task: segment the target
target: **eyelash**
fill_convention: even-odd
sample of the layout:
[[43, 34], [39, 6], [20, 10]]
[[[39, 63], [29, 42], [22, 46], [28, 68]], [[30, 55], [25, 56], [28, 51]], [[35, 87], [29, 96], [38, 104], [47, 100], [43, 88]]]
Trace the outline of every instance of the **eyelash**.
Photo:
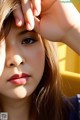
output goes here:
[[27, 38], [24, 38], [21, 42], [21, 44], [32, 44], [36, 42], [36, 41], [38, 41], [33, 38], [29, 38], [31, 37]]

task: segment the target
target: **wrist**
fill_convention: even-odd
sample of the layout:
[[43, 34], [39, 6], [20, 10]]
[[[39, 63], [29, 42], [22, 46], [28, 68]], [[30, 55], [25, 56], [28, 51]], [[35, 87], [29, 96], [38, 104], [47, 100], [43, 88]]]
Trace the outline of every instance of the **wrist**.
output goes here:
[[76, 52], [80, 55], [80, 26], [76, 26], [78, 27], [70, 28], [72, 29], [68, 30], [68, 33], [67, 31], [63, 38], [62, 41], [66, 44]]

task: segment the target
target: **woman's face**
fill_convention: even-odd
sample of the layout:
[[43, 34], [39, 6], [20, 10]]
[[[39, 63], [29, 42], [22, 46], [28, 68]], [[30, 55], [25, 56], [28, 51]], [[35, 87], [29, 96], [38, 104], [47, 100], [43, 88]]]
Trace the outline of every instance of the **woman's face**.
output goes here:
[[0, 93], [4, 95], [5, 96], [12, 98], [23, 98], [31, 95], [38, 85], [42, 77], [44, 71], [45, 61], [45, 51], [43, 43], [41, 38], [40, 35], [39, 35], [33, 31], [30, 32], [25, 29], [25, 27], [19, 28], [18, 28], [13, 24], [9, 33], [6, 39], [6, 57], [4, 69], [2, 75], [0, 79]]

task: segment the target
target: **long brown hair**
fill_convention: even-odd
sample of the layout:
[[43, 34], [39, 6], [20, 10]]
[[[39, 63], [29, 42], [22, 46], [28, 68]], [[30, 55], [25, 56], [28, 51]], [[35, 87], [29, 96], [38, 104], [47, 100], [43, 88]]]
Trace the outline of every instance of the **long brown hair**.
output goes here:
[[[67, 106], [65, 106], [63, 95], [62, 96], [60, 85], [60, 76], [58, 64], [57, 54], [56, 50], [55, 43], [51, 42], [52, 41], [44, 40], [42, 37], [44, 45], [46, 57], [45, 58], [45, 67], [44, 71], [43, 76], [38, 86], [32, 95], [31, 107], [30, 112], [30, 120], [64, 120], [65, 115], [67, 115], [67, 109], [68, 111]], [[4, 27], [7, 32], [5, 25], [6, 26], [7, 26], [7, 22], [9, 21], [8, 26], [9, 29], [8, 30], [9, 32], [13, 19], [14, 19], [12, 13], [11, 13], [4, 22]], [[66, 116], [65, 120], [68, 120], [67, 116]], [[9, 0], [8, 1], [9, 3]]]
[[[60, 81], [61, 77], [59, 71], [58, 63], [58, 59], [56, 58], [58, 58], [56, 50], [55, 43], [51, 42], [47, 40], [44, 40], [44, 44], [46, 52], [45, 55], [46, 53], [45, 64], [45, 68], [43, 76], [40, 83], [35, 91], [34, 90], [32, 102], [30, 115], [32, 118], [31, 120], [35, 117], [32, 117], [35, 116], [36, 119], [33, 119], [36, 120], [64, 120], [65, 113], [67, 115], [66, 118], [66, 120], [68, 120], [68, 114], [67, 116], [68, 112], [67, 114], [68, 107], [64, 104], [64, 100], [61, 90], [60, 85]], [[32, 115], [31, 114], [32, 112], [34, 114]]]

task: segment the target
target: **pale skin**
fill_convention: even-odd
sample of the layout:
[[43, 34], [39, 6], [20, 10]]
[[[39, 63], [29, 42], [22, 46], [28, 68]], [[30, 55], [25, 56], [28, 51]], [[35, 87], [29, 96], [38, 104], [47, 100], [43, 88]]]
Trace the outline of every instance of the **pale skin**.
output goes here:
[[[21, 26], [26, 22], [26, 29], [31, 30], [35, 27], [35, 30], [43, 36], [43, 37], [53, 41], [59, 41], [64, 43], [71, 47], [72, 49], [80, 55], [80, 16], [78, 12], [74, 6], [70, 3], [65, 4], [61, 4], [58, 0], [41, 0], [19, 0], [21, 1], [21, 5], [18, 5], [18, 6], [14, 12], [15, 19], [16, 23], [16, 25], [20, 27]], [[4, 49], [3, 47], [0, 51], [0, 61], [1, 65], [0, 70], [0, 75], [1, 75], [3, 70], [5, 59], [5, 41], [4, 43]], [[40, 19], [36, 19], [39, 14], [41, 17]], [[30, 4], [31, 3], [33, 7], [33, 9], [31, 9]], [[21, 8], [22, 6], [22, 10]]]
[[[13, 24], [9, 33], [7, 37], [6, 38], [6, 56], [4, 68], [3, 72], [0, 79], [0, 99], [2, 103], [1, 102], [3, 110], [3, 111], [7, 111], [9, 115], [9, 119], [12, 120], [29, 120], [29, 112], [31, 95], [38, 85], [42, 77], [44, 69], [45, 63], [45, 51], [43, 43], [41, 37], [36, 33], [34, 31], [28, 32], [25, 27], [18, 28]], [[12, 83], [8, 81], [9, 78], [15, 74], [21, 74], [24, 73], [31, 75], [30, 76], [26, 82], [26, 83], [21, 84], [17, 85]]]
[[[80, 42], [80, 27], [79, 29], [80, 23], [80, 17], [79, 13], [72, 3], [67, 3], [67, 4], [59, 2], [59, 0], [27, 0], [21, 0], [22, 11], [21, 12], [20, 5], [14, 12], [15, 19], [17, 27], [18, 26], [20, 26], [24, 24], [25, 21], [26, 23], [26, 29], [31, 30], [35, 27], [35, 30], [39, 33], [45, 38], [54, 41], [59, 41], [65, 43], [69, 46], [75, 51], [79, 54], [80, 54], [80, 46], [79, 48]], [[30, 4], [34, 5], [33, 6], [33, 9], [31, 9]], [[40, 15], [40, 19], [37, 19], [37, 16]], [[72, 33], [68, 35], [69, 30]], [[18, 22], [16, 18], [18, 18], [19, 21]], [[37, 12], [33, 11], [36, 10]], [[75, 33], [76, 35], [73, 34]], [[23, 15], [22, 13], [23, 11]], [[30, 22], [30, 26], [29, 24]], [[73, 30], [74, 28], [74, 32]], [[77, 17], [74, 17], [75, 16]]]
[[[14, 15], [16, 23], [16, 25], [20, 27], [20, 26], [24, 25], [25, 22], [26, 24], [26, 29], [31, 30], [35, 27], [36, 32], [40, 33], [44, 38], [54, 41], [59, 41], [64, 43], [71, 47], [72, 49], [80, 55], [80, 16], [78, 12], [74, 6], [70, 3], [65, 4], [61, 4], [58, 0], [39, 0], [19, 0], [21, 1], [21, 5], [18, 5], [15, 11], [14, 10]], [[5, 59], [5, 47], [1, 51], [3, 52], [0, 52], [0, 60], [1, 64], [0, 71], [0, 75], [1, 75], [3, 70]], [[37, 19], [38, 14], [39, 15], [41, 16], [40, 19]], [[30, 4], [32, 4], [33, 8], [32, 10]], [[4, 55], [1, 54], [3, 54], [4, 52]], [[21, 8], [22, 6], [22, 10]], [[74, 17], [75, 16], [77, 17]], [[5, 43], [4, 45], [5, 46]]]

